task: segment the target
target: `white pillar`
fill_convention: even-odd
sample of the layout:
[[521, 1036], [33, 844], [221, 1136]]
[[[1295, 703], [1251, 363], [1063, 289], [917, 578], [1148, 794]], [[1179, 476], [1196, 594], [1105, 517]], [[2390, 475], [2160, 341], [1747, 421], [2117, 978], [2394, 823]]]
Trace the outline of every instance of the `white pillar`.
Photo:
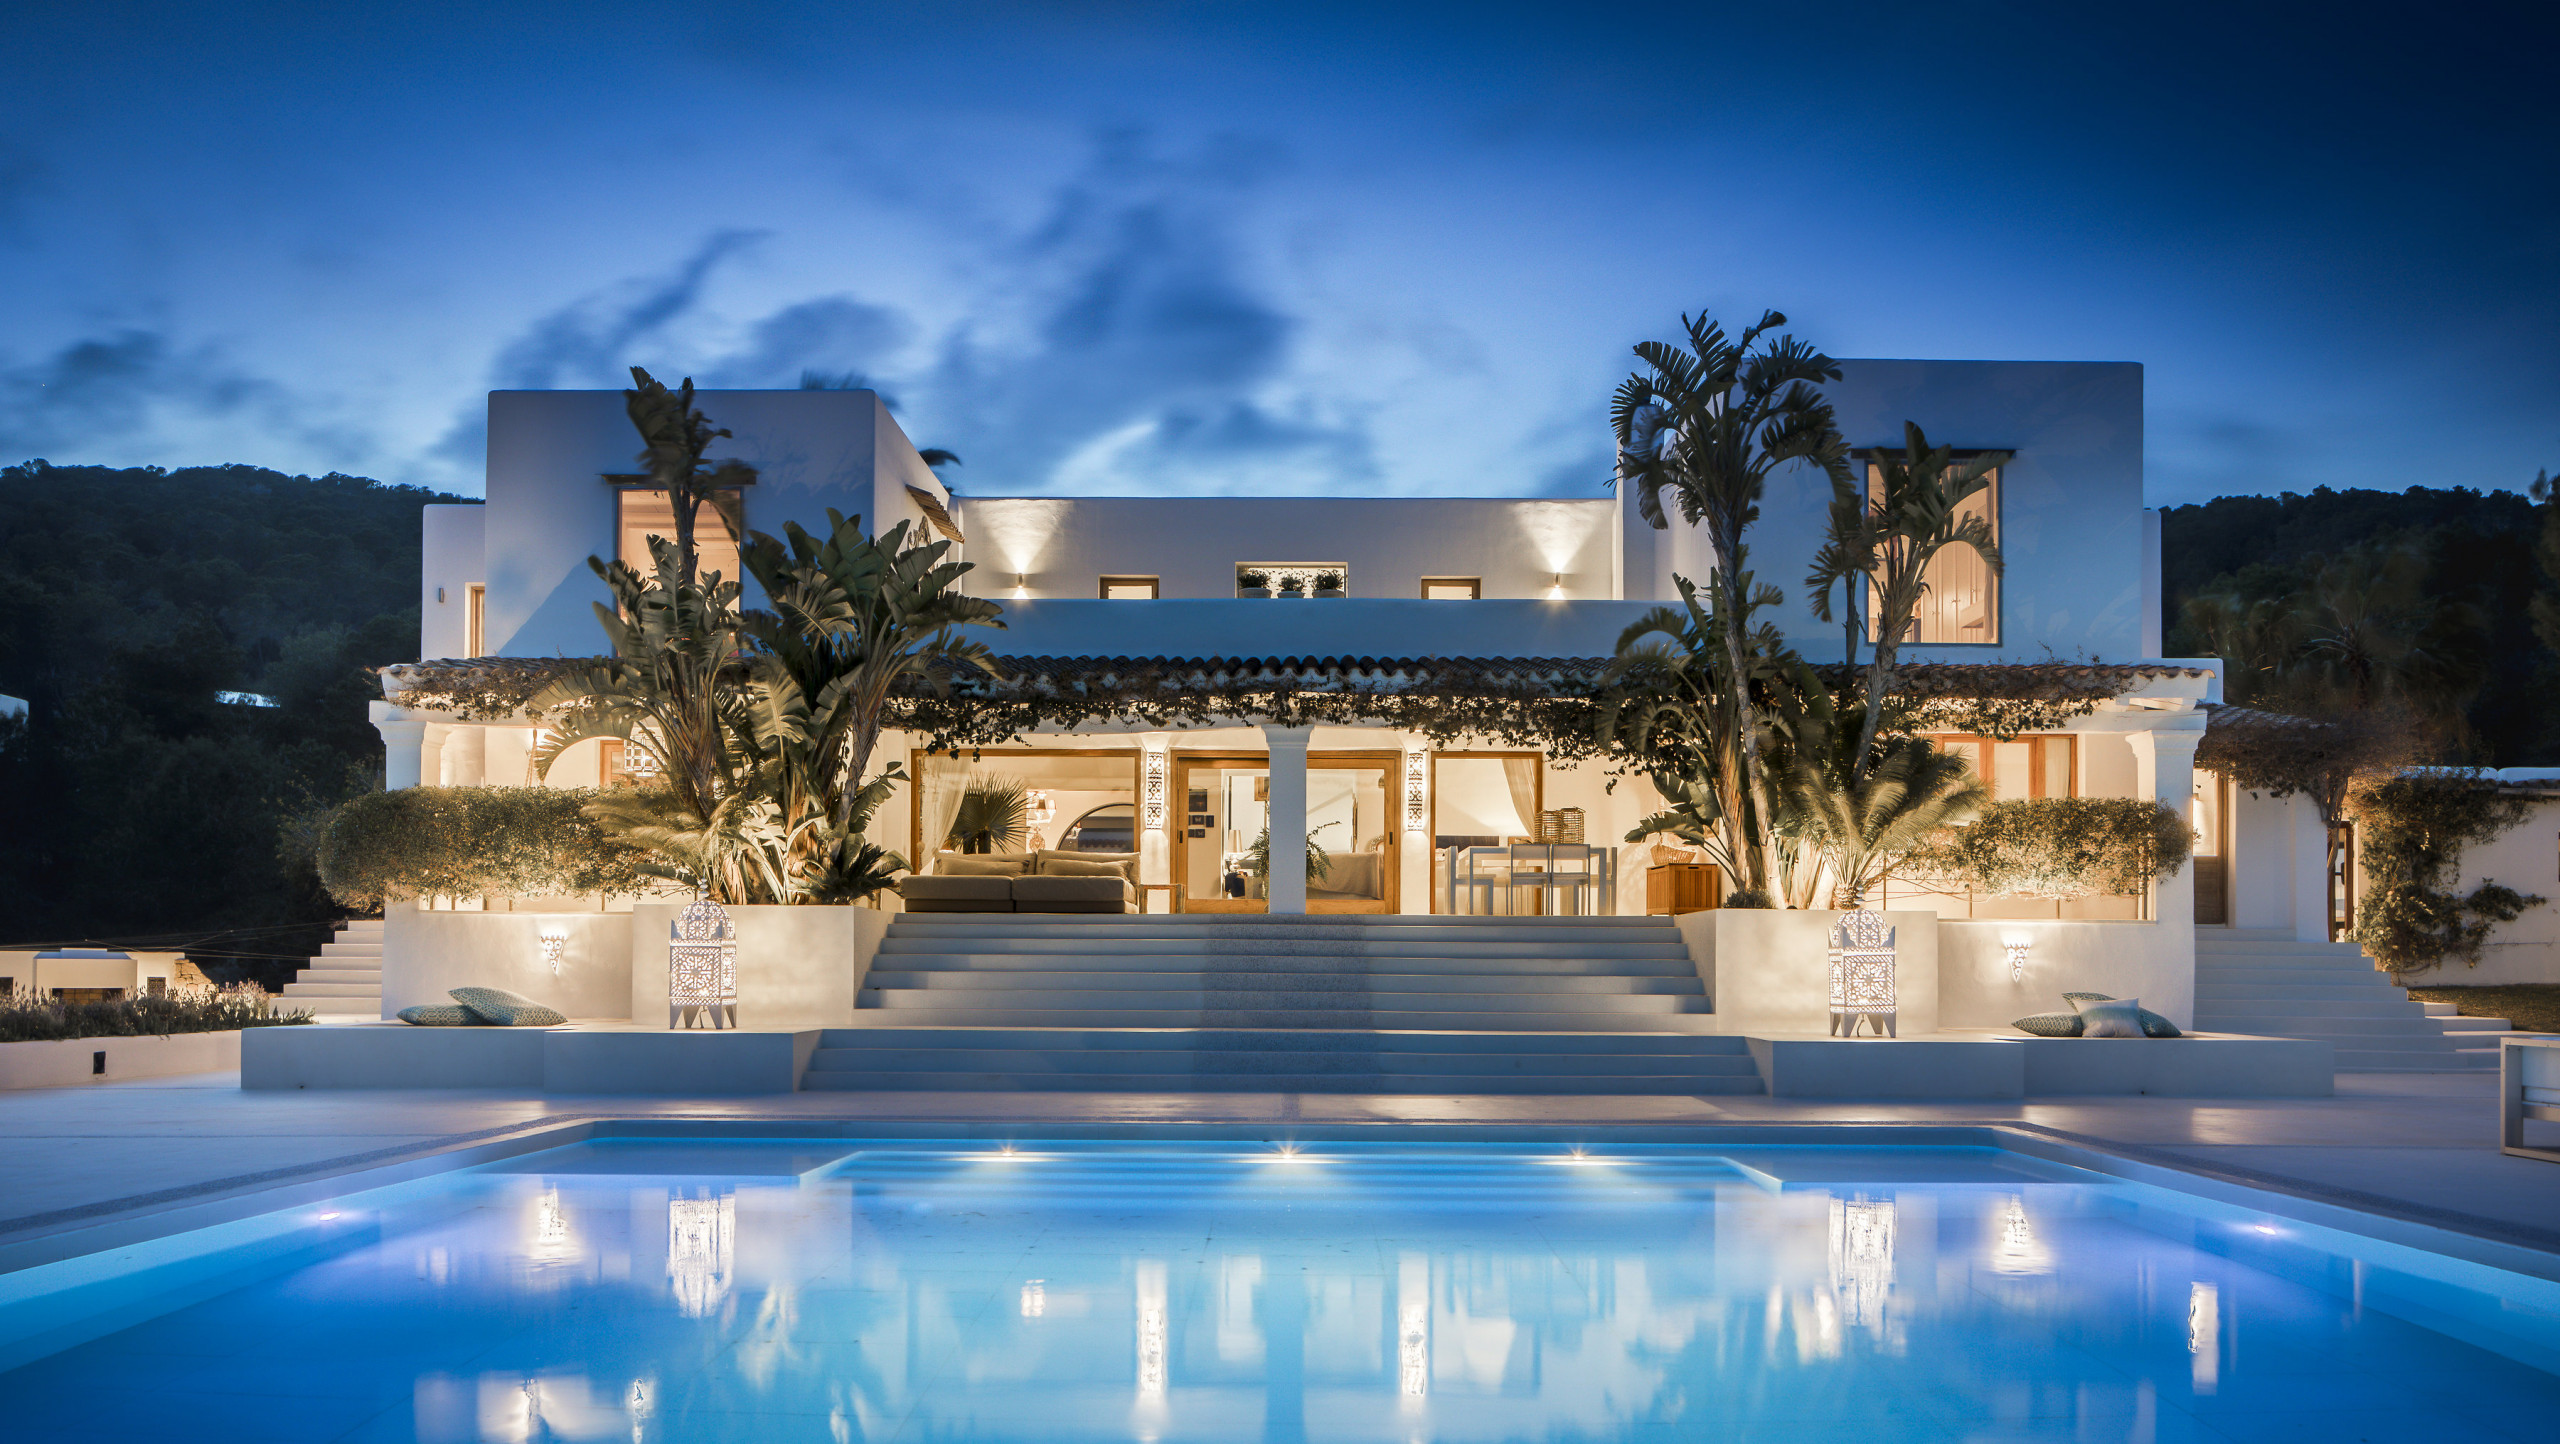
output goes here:
[[1402, 743], [1400, 795], [1397, 807], [1401, 832], [1398, 893], [1400, 913], [1426, 914], [1432, 911], [1433, 863], [1429, 797], [1430, 755], [1428, 742], [1416, 737], [1407, 737]]
[[[2202, 712], [2162, 713], [2158, 726], [2128, 735], [2136, 759], [2138, 795], [2150, 797], [2188, 818], [2194, 797], [2194, 757], [2206, 722]], [[2194, 865], [2191, 859], [2175, 876], [2156, 882], [2154, 917], [2161, 957], [2171, 963], [2167, 980], [2174, 991], [2154, 990], [2143, 1003], [2183, 1027], [2192, 1027], [2194, 990]]]
[[[1140, 745], [1139, 832], [1139, 879], [1142, 884], [1164, 885], [1171, 884], [1169, 820], [1172, 814], [1169, 736], [1161, 731], [1143, 734]], [[1141, 911], [1169, 910], [1169, 893], [1141, 891]]]
[[1304, 915], [1308, 912], [1306, 858], [1308, 748], [1312, 729], [1264, 725], [1269, 751], [1268, 825], [1270, 869], [1266, 887], [1268, 913]]
[[427, 724], [415, 719], [375, 717], [374, 723], [385, 744], [385, 790], [398, 790], [419, 786], [423, 782], [422, 761]]
[[428, 785], [451, 785], [445, 765], [445, 748], [447, 740], [456, 729], [451, 724], [429, 722], [426, 729], [425, 739], [421, 749], [420, 775]]

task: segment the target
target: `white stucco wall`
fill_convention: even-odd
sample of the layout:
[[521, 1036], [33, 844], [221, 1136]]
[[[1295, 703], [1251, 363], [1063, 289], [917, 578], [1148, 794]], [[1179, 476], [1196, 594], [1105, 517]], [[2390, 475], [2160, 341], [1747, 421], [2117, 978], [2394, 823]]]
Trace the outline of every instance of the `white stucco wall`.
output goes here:
[[[1710, 998], [1719, 1034], [1755, 1036], [1829, 1034], [1828, 939], [1842, 913], [1824, 910], [1722, 909], [1683, 915], [1677, 921]], [[1938, 919], [1934, 913], [1889, 911], [1882, 915], [1896, 934], [1897, 1033], [1904, 1038], [1928, 1034], [1940, 1029]]]
[[2535, 802], [2529, 818], [2488, 843], [2469, 845], [2463, 852], [2454, 891], [2463, 895], [2491, 880], [2546, 900], [2510, 923], [2496, 926], [2475, 967], [2454, 959], [2426, 973], [2409, 975], [2407, 982], [2419, 988], [2523, 983], [2560, 984], [2560, 799]]
[[[632, 913], [568, 913], [427, 911], [397, 903], [385, 910], [382, 1016], [387, 1020], [409, 1005], [449, 1003], [448, 989], [463, 986], [498, 986], [551, 1006], [572, 1019], [617, 1019], [631, 1016]], [[555, 977], [544, 958], [540, 939], [548, 931], [565, 938], [561, 970]]]
[[[2194, 974], [2192, 946], [2182, 947], [2176, 930], [2157, 923], [2021, 919], [1940, 922], [1936, 935], [1941, 1026], [1953, 1028], [2005, 1028], [2022, 1016], [2071, 1010], [2064, 991], [2103, 992], [2119, 998], [2133, 998], [2186, 1029], [2193, 1024]], [[2006, 949], [2013, 942], [2028, 946], [2023, 981], [2013, 981]]]
[[2298, 795], [2282, 799], [2234, 788], [2232, 799], [2232, 836], [2226, 848], [2230, 864], [2233, 927], [2281, 930], [2304, 942], [2326, 940], [2325, 837], [2314, 803]]
[[1487, 598], [1547, 598], [1560, 573], [1567, 598], [1608, 598], [1616, 596], [1616, 503], [1604, 495], [1593, 499], [1246, 497], [1124, 497], [1038, 498], [962, 497], [957, 508], [977, 570], [963, 583], [974, 595], [1013, 598], [1018, 573], [1030, 598], [1094, 599], [1103, 574], [1156, 575], [1164, 598], [1234, 599], [1236, 567], [1245, 563], [1336, 563], [1346, 567], [1350, 597], [1418, 600], [1423, 576], [1479, 576]]
[[1004, 656], [1333, 657], [1608, 657], [1620, 635], [1650, 604], [1609, 601], [1525, 601], [1436, 602], [1354, 598], [1345, 599], [1128, 601], [1046, 599], [1004, 600], [1004, 630], [970, 629], [971, 635]]
[[[728, 909], [738, 932], [738, 1026], [756, 1029], [852, 1026], [861, 984], [892, 915], [861, 907], [740, 906]], [[632, 912], [626, 1014], [636, 1023], [660, 1025], [667, 1019], [667, 953], [671, 927], [684, 903], [643, 902]]]
[[422, 533], [420, 659], [460, 658], [471, 655], [467, 645], [467, 588], [485, 582], [486, 507], [476, 504], [434, 504], [421, 507]]
[[[499, 391], [490, 393], [486, 520], [487, 652], [502, 656], [593, 655], [599, 642], [591, 604], [608, 600], [608, 591], [586, 566], [588, 556], [610, 556], [615, 547], [615, 492], [600, 477], [636, 471], [638, 445], [619, 391]], [[917, 514], [902, 488], [923, 467], [900, 460], [893, 476], [883, 476], [880, 455], [912, 451], [871, 391], [707, 391], [696, 394], [698, 408], [735, 435], [714, 445], [710, 457], [742, 459], [760, 472], [745, 501], [748, 528], [779, 535], [786, 519], [823, 532], [829, 506], [877, 526], [885, 493], [904, 516]]]

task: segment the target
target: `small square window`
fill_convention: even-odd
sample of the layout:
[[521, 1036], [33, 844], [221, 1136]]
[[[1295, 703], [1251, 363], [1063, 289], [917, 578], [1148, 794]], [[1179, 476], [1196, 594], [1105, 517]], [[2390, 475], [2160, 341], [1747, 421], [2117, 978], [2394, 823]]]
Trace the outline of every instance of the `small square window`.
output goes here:
[[1099, 577], [1099, 598], [1117, 600], [1137, 599], [1160, 599], [1159, 577], [1151, 575], [1106, 575]]
[[1420, 596], [1428, 600], [1470, 600], [1481, 599], [1481, 579], [1476, 577], [1423, 577], [1420, 583]]

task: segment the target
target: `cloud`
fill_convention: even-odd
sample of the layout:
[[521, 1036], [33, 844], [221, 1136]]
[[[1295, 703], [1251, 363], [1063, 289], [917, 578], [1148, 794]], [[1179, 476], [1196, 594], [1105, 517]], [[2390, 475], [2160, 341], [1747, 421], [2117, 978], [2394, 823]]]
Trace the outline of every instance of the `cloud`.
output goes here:
[[[319, 457], [327, 464], [352, 464], [372, 449], [364, 434], [315, 421], [307, 405], [281, 385], [240, 368], [213, 344], [181, 349], [159, 330], [127, 328], [67, 344], [45, 359], [21, 365], [0, 365], [0, 456], [13, 461], [38, 457], [126, 465], [173, 459], [180, 464], [203, 464], [243, 457], [197, 454], [208, 438], [225, 436], [236, 447], [255, 437], [261, 463], [283, 461], [273, 453], [291, 451]], [[170, 458], [173, 443], [191, 454]]]
[[667, 276], [631, 282], [564, 307], [537, 322], [528, 333], [503, 349], [493, 369], [492, 389], [549, 389], [629, 386], [635, 347], [663, 339], [670, 325], [695, 310], [716, 267], [763, 238], [761, 231], [726, 230], [713, 234]]
[[792, 304], [754, 324], [744, 347], [695, 373], [705, 388], [768, 388], [797, 386], [809, 374], [868, 385], [864, 371], [907, 344], [914, 329], [901, 313], [842, 295]]
[[24, 238], [29, 200], [48, 186], [52, 176], [49, 169], [32, 151], [5, 137], [0, 137], [0, 239], [18, 240]]
[[1106, 136], [1088, 172], [1060, 190], [1045, 218], [1002, 258], [1018, 275], [1010, 303], [984, 307], [949, 338], [919, 405], [928, 429], [968, 455], [977, 480], [1006, 491], [1147, 489], [1166, 483], [1197, 491], [1257, 487], [1318, 488], [1374, 476], [1375, 462], [1365, 426], [1292, 393], [1286, 378], [1297, 323], [1255, 283], [1229, 233], [1222, 208], [1274, 163], [1265, 150], [1231, 143], [1213, 146], [1187, 162], [1158, 159], [1137, 138]]

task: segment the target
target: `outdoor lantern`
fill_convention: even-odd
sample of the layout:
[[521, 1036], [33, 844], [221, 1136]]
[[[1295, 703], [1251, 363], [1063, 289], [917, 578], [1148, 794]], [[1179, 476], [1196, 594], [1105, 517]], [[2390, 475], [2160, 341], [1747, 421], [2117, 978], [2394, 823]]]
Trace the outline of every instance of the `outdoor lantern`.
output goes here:
[[722, 905], [703, 897], [688, 906], [671, 925], [668, 990], [671, 1029], [685, 1027], [736, 1028], [736, 929]]
[[550, 973], [555, 977], [561, 974], [567, 940], [566, 932], [556, 929], [544, 929], [538, 936], [540, 951]]
[[2013, 984], [2024, 980], [2030, 945], [2025, 942], [2010, 942], [2005, 945], [2005, 953]]
[[1829, 950], [1830, 1033], [1834, 1036], [1856, 1037], [1861, 1021], [1877, 1036], [1896, 1036], [1895, 932], [1876, 911], [1862, 908], [1846, 912], [1831, 931]]

